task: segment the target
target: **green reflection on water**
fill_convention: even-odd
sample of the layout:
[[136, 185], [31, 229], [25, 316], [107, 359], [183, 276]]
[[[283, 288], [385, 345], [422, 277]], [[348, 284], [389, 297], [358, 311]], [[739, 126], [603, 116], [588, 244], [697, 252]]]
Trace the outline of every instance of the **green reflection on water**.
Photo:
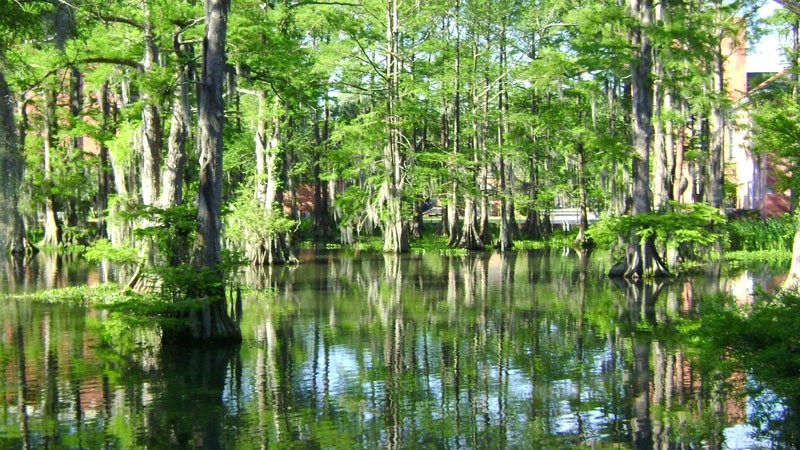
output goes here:
[[[244, 299], [241, 325], [245, 339], [241, 347], [201, 349], [153, 349], [133, 355], [119, 355], [97, 347], [96, 330], [88, 324], [103, 320], [103, 313], [87, 309], [9, 300], [0, 303], [0, 396], [0, 448], [614, 448], [719, 447], [733, 444], [725, 430], [746, 419], [744, 399], [737, 395], [737, 380], [728, 380], [726, 393], [720, 381], [701, 375], [687, 355], [674, 325], [678, 319], [696, 314], [695, 299], [708, 292], [727, 291], [752, 278], [699, 276], [666, 284], [616, 285], [605, 276], [609, 266], [603, 254], [591, 258], [533, 253], [468, 256], [416, 255], [399, 258], [380, 254], [356, 257], [333, 253], [306, 254], [299, 267], [266, 268], [242, 275], [247, 284], [260, 289]], [[76, 282], [105, 278], [82, 265], [78, 274], [55, 270]], [[770, 283], [769, 273], [757, 283]]]

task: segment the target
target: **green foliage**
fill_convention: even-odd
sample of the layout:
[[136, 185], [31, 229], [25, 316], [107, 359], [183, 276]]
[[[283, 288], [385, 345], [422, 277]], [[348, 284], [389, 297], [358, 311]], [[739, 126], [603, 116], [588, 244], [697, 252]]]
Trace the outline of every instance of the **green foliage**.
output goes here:
[[[179, 327], [185, 325], [186, 313], [218, 300], [218, 297], [198, 297], [198, 293], [216, 292], [223, 295], [231, 275], [246, 263], [237, 253], [224, 252], [222, 264], [211, 268], [199, 268], [192, 265], [190, 248], [196, 225], [196, 208], [184, 205], [167, 208], [141, 207], [132, 212], [132, 217], [143, 219], [148, 225], [136, 230], [135, 234], [144, 242], [151, 242], [156, 252], [151, 255], [159, 260], [152, 265], [140, 267], [139, 280], [144, 289], [134, 290], [127, 286], [104, 285], [100, 288], [80, 287], [47, 291], [37, 294], [36, 298], [41, 301], [89, 304], [108, 310], [111, 314], [102, 324], [102, 334], [110, 344], [125, 341], [124, 334], [140, 328], [160, 328]], [[95, 261], [106, 259], [122, 263], [132, 263], [141, 262], [141, 257], [135, 249], [113, 247], [107, 240], [100, 240], [86, 251], [86, 258]]]
[[84, 285], [61, 288], [49, 289], [29, 294], [20, 295], [20, 297], [31, 298], [35, 302], [49, 303], [68, 304], [77, 306], [96, 305], [107, 305], [115, 303], [123, 299], [125, 295], [118, 285], [111, 283], [106, 283], [94, 286]]
[[252, 194], [252, 188], [244, 188], [240, 192], [235, 201], [231, 204], [227, 216], [226, 238], [246, 245], [282, 234], [289, 234], [295, 231], [299, 224], [298, 220], [293, 220], [287, 217], [279, 206], [275, 205], [269, 210], [262, 205]]
[[141, 239], [147, 239], [154, 243], [160, 254], [167, 260], [169, 265], [188, 264], [190, 255], [188, 249], [195, 233], [197, 212], [194, 205], [183, 204], [166, 208], [161, 208], [153, 206], [140, 205], [130, 213], [132, 218], [142, 220], [146, 225], [134, 230], [134, 235]]
[[800, 189], [800, 177], [796, 176], [800, 163], [800, 104], [792, 98], [790, 89], [787, 85], [782, 92], [778, 84], [766, 92], [757, 93], [756, 98], [764, 99], [769, 101], [760, 102], [753, 114], [753, 144], [757, 152], [766, 152], [779, 156], [782, 169], [772, 171], [776, 177], [776, 189]]
[[[732, 298], [723, 296], [702, 301], [702, 314], [699, 319], [685, 322], [684, 329], [692, 341], [703, 370], [723, 380], [730, 379], [731, 375], [747, 372], [755, 375], [755, 381], [748, 386], [749, 393], [756, 403], [762, 393], [769, 392], [767, 410], [773, 410], [778, 402], [788, 406], [778, 414], [755, 414], [759, 432], [776, 441], [800, 442], [800, 415], [796, 412], [800, 402], [800, 321], [800, 296], [795, 293], [784, 292], [772, 297], [758, 293], [752, 305], [742, 305]], [[754, 405], [758, 410], [765, 405]]]
[[99, 239], [94, 242], [86, 250], [83, 255], [84, 258], [92, 262], [98, 263], [104, 260], [114, 262], [126, 264], [132, 264], [140, 262], [140, 258], [136, 249], [131, 247], [124, 247], [114, 246], [108, 239]]
[[729, 268], [734, 268], [753, 263], [767, 264], [771, 267], [785, 271], [789, 268], [785, 263], [789, 262], [791, 258], [791, 251], [748, 251], [734, 250], [725, 252], [724, 257], [726, 264]]
[[597, 244], [606, 248], [612, 247], [617, 241], [620, 236], [626, 236], [635, 233], [642, 238], [654, 237], [657, 245], [681, 249], [687, 254], [692, 254], [700, 250], [705, 249], [727, 238], [724, 225], [728, 219], [718, 210], [704, 203], [686, 204], [680, 204], [672, 202], [670, 206], [671, 210], [664, 212], [653, 212], [636, 215], [625, 215], [617, 217], [607, 217], [590, 226], [587, 235]]
[[728, 221], [728, 231], [730, 239], [730, 248], [734, 250], [749, 251], [790, 252], [792, 248], [795, 229], [795, 220], [790, 214], [783, 214], [778, 216], [770, 217], [763, 220], [759, 217], [747, 217]]
[[435, 233], [431, 232], [424, 234], [422, 238], [412, 240], [410, 243], [412, 252], [417, 254], [436, 253], [443, 255], [465, 255], [469, 253], [466, 249], [460, 248], [455, 248], [448, 246], [447, 238]]

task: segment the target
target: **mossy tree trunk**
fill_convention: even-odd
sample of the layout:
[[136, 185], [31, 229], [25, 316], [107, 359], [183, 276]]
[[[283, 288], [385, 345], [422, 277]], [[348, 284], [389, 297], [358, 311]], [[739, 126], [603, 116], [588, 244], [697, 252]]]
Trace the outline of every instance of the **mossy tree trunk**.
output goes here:
[[386, 104], [387, 142], [384, 148], [384, 180], [382, 188], [384, 245], [383, 250], [388, 253], [402, 253], [409, 251], [409, 237], [408, 228], [402, 213], [402, 201], [405, 175], [404, 170], [404, 161], [401, 143], [401, 135], [399, 109], [400, 56], [398, 0], [387, 0], [387, 30], [386, 73], [387, 93]]
[[314, 197], [313, 232], [315, 236], [330, 236], [333, 232], [331, 212], [330, 211], [330, 198], [328, 184], [322, 177], [322, 156], [327, 153], [330, 137], [330, 111], [327, 100], [323, 108], [322, 119], [322, 126], [320, 126], [318, 117], [314, 120], [315, 148], [312, 157], [312, 164], [314, 191]]
[[[634, 57], [631, 64], [631, 81], [633, 152], [632, 158], [633, 184], [632, 215], [649, 213], [652, 206], [649, 175], [649, 160], [652, 134], [651, 123], [653, 110], [652, 67], [652, 46], [645, 30], [652, 23], [653, 9], [652, 0], [627, 0], [628, 11], [638, 23], [629, 31], [629, 41], [634, 51]], [[641, 238], [636, 230], [630, 230], [625, 238], [627, 242], [625, 260], [613, 267], [609, 272], [609, 276], [636, 279], [646, 277], [660, 277], [670, 275], [657, 252], [653, 236]]]
[[[97, 223], [96, 228], [98, 238], [109, 239], [108, 228], [108, 216], [109, 198], [111, 191], [111, 177], [112, 175], [109, 158], [109, 148], [105, 142], [101, 140], [99, 152], [99, 166], [97, 180], [98, 189], [95, 204], [97, 211]], [[98, 91], [97, 96], [101, 114], [100, 125], [101, 133], [108, 133], [111, 129], [111, 110], [109, 86], [109, 82], [107, 80]]]
[[[256, 198], [264, 213], [264, 220], [268, 223], [275, 220], [282, 212], [282, 203], [279, 198], [278, 192], [280, 182], [279, 178], [281, 143], [281, 118], [279, 113], [282, 109], [280, 99], [275, 97], [273, 105], [270, 109], [267, 105], [267, 93], [260, 90], [257, 94], [259, 106], [258, 119], [255, 141], [256, 159]], [[290, 252], [289, 238], [286, 231], [270, 227], [270, 231], [258, 239], [252, 251], [251, 262], [257, 265], [265, 265], [282, 264], [292, 259]]]
[[173, 95], [170, 125], [170, 131], [167, 144], [167, 155], [162, 176], [162, 182], [161, 203], [163, 207], [168, 207], [182, 204], [184, 171], [187, 158], [186, 146], [189, 135], [190, 112], [189, 97], [189, 90], [190, 70], [189, 62], [192, 58], [192, 51], [191, 46], [180, 41], [182, 29], [176, 26], [173, 36], [173, 49], [178, 59], [178, 63], [176, 68], [177, 78], [176, 88]]
[[[159, 204], [161, 181], [160, 170], [162, 154], [163, 133], [161, 123], [160, 112], [157, 101], [149, 92], [145, 91], [142, 96], [143, 106], [142, 112], [141, 145], [141, 164], [140, 168], [142, 201], [144, 205], [155, 206]], [[148, 0], [142, 2], [144, 20], [143, 24], [144, 36], [144, 57], [142, 61], [143, 71], [148, 72], [153, 70], [158, 58]]]
[[448, 238], [448, 246], [456, 246], [461, 238], [458, 205], [458, 189], [459, 185], [457, 173], [458, 157], [461, 150], [461, 69], [460, 61], [461, 57], [461, 37], [460, 33], [461, 1], [455, 0], [455, 33], [453, 73], [454, 77], [453, 94], [453, 111], [452, 136], [449, 136], [449, 126], [445, 107], [442, 117], [442, 148], [448, 148], [452, 138], [452, 149], [451, 158], [449, 162], [453, 177], [447, 199], [444, 233]]
[[21, 216], [18, 209], [18, 194], [23, 175], [24, 161], [22, 153], [18, 145], [17, 131], [14, 120], [14, 103], [12, 93], [2, 71], [0, 71], [0, 171], [3, 175], [0, 181], [0, 207], [3, 212], [0, 216], [0, 249], [17, 256], [25, 254], [25, 231]]
[[51, 164], [54, 151], [53, 147], [55, 131], [55, 107], [56, 97], [54, 92], [50, 88], [45, 88], [42, 123], [43, 131], [43, 161], [45, 192], [44, 205], [44, 235], [39, 244], [41, 246], [58, 246], [61, 242], [61, 227], [56, 214], [56, 202], [52, 190], [52, 168]]
[[722, 50], [718, 46], [714, 53], [714, 60], [710, 63], [714, 66], [712, 71], [713, 77], [711, 81], [715, 98], [709, 117], [709, 135], [707, 175], [707, 186], [705, 192], [706, 201], [713, 207], [722, 209], [724, 205], [724, 162], [723, 155], [725, 124], [725, 113], [722, 102], [725, 90], [724, 79]]
[[510, 133], [509, 120], [509, 99], [506, 87], [505, 72], [507, 71], [506, 38], [505, 16], [502, 21], [499, 46], [500, 50], [499, 58], [501, 73], [498, 84], [498, 109], [501, 116], [497, 126], [497, 143], [499, 151], [498, 168], [500, 203], [500, 223], [499, 236], [496, 246], [502, 252], [511, 250], [513, 246], [512, 235], [516, 227], [514, 221], [509, 216], [514, 214], [511, 199], [511, 194], [509, 186], [511, 167], [510, 160], [507, 156], [506, 139]]
[[228, 314], [225, 296], [225, 274], [222, 267], [221, 240], [222, 170], [224, 114], [223, 92], [226, 58], [225, 49], [229, 0], [205, 0], [205, 35], [202, 54], [202, 72], [199, 87], [198, 112], [198, 141], [200, 152], [200, 175], [197, 199], [197, 228], [193, 247], [192, 264], [201, 275], [204, 282], [189, 289], [188, 296], [203, 302], [202, 306], [190, 308], [180, 314], [186, 321], [182, 327], [164, 330], [163, 339], [168, 342], [241, 342], [241, 330]]

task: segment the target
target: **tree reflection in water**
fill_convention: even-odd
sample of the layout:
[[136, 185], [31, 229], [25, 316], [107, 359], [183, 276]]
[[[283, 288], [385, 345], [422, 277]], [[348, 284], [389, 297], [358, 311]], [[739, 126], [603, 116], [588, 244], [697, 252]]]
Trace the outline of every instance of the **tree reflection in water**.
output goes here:
[[[744, 402], [736, 394], [737, 379], [700, 374], [688, 357], [675, 325], [681, 318], [695, 316], [704, 290], [716, 290], [725, 283], [700, 277], [663, 284], [612, 284], [605, 276], [607, 260], [593, 255], [552, 256], [542, 253], [447, 255], [361, 255], [357, 258], [331, 252], [307, 256], [302, 266], [265, 268], [242, 275], [247, 285], [260, 289], [243, 297], [241, 323], [245, 339], [242, 347], [207, 349], [153, 349], [142, 354], [116, 354], [112, 359], [97, 347], [93, 323], [103, 315], [83, 308], [7, 301], [0, 306], [0, 324], [5, 333], [0, 345], [0, 379], [21, 379], [20, 383], [0, 385], [5, 403], [0, 416], [5, 431], [0, 431], [0, 448], [73, 446], [76, 441], [86, 448], [186, 447], [191, 448], [513, 448], [534, 446], [538, 448], [724, 448], [729, 426], [746, 418]], [[24, 275], [48, 286], [92, 276], [89, 267], [73, 272], [71, 263], [62, 260], [60, 268]], [[17, 288], [31, 288], [17, 276]]]

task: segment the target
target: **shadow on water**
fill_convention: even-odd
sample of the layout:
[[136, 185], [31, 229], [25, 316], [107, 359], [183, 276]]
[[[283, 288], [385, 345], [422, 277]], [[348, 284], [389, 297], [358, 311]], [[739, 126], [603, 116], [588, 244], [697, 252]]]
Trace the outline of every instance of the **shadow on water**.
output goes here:
[[[163, 347], [159, 353], [157, 369], [147, 377], [153, 383], [149, 393], [157, 399], [147, 408], [146, 430], [139, 443], [150, 448], [191, 448], [214, 449], [230, 448], [230, 445], [224, 445], [222, 425], [224, 420], [223, 394], [227, 386], [228, 377], [232, 373], [241, 375], [238, 345], [196, 348], [174, 347]], [[235, 384], [241, 382], [234, 377]]]

